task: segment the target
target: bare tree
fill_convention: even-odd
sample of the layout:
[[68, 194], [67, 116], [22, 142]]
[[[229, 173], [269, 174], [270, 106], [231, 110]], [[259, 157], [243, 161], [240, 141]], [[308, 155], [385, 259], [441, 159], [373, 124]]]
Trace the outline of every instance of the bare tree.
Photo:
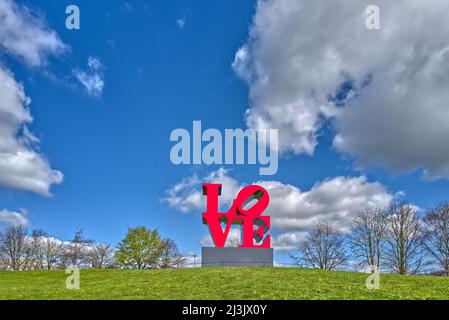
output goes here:
[[99, 243], [101, 244], [94, 244], [91, 249], [88, 255], [89, 256], [89, 260], [92, 268], [103, 269], [109, 268], [113, 266], [114, 258], [114, 252], [110, 245], [108, 244], [103, 244]]
[[39, 270], [44, 269], [45, 255], [44, 251], [43, 240], [47, 235], [43, 230], [33, 230], [31, 236], [26, 238], [26, 256], [24, 266], [25, 269], [32, 270]]
[[176, 268], [180, 267], [184, 264], [185, 260], [181, 255], [178, 250], [178, 248], [176, 244], [173, 240], [169, 239], [164, 239], [161, 243], [162, 248], [161, 253], [158, 264], [159, 268]]
[[83, 266], [88, 260], [89, 249], [93, 243], [93, 241], [85, 238], [84, 234], [82, 229], [78, 229], [75, 233], [74, 238], [64, 245], [64, 254], [63, 252], [64, 260], [64, 265], [71, 265], [79, 267]]
[[27, 247], [26, 243], [27, 237], [27, 229], [22, 226], [11, 226], [6, 228], [3, 232], [0, 232], [0, 251], [5, 260], [9, 267], [13, 270], [20, 270], [24, 265], [26, 261]]
[[1, 251], [0, 253], [0, 270], [7, 270], [9, 268], [9, 264], [7, 259], [2, 253]]
[[360, 261], [359, 266], [368, 266], [371, 268], [371, 272], [375, 272], [380, 269], [382, 258], [382, 249], [386, 231], [387, 223], [386, 215], [383, 210], [372, 208], [367, 208], [358, 213], [354, 220], [351, 232], [351, 239], [354, 258], [359, 261]]
[[42, 242], [44, 254], [45, 266], [47, 270], [51, 270], [53, 268], [57, 265], [60, 258], [63, 253], [63, 246], [62, 242], [57, 239], [56, 239], [52, 237], [48, 236], [44, 238]]
[[425, 248], [430, 254], [434, 263], [436, 263], [442, 267], [446, 276], [449, 276], [449, 205], [446, 201], [435, 208], [427, 211], [424, 221], [424, 241], [423, 243]]
[[420, 228], [420, 223], [418, 215], [415, 208], [409, 204], [404, 202], [402, 203], [394, 203], [390, 206], [388, 214], [388, 225], [386, 231], [386, 250], [385, 261], [392, 271], [399, 274], [414, 274], [419, 272], [422, 266], [423, 257], [422, 244], [422, 238]]
[[330, 223], [322, 222], [316, 224], [310, 229], [306, 238], [301, 245], [299, 256], [290, 255], [297, 265], [321, 269], [322, 270], [337, 270], [347, 259], [347, 255], [345, 251], [344, 238]]

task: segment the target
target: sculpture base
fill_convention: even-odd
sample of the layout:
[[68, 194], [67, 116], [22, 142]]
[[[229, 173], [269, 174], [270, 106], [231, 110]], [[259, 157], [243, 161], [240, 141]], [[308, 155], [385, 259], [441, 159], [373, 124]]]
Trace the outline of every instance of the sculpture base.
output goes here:
[[203, 247], [202, 250], [201, 263], [202, 267], [215, 267], [219, 266], [238, 267], [273, 267], [273, 248], [246, 248], [226, 247], [222, 248], [208, 247]]

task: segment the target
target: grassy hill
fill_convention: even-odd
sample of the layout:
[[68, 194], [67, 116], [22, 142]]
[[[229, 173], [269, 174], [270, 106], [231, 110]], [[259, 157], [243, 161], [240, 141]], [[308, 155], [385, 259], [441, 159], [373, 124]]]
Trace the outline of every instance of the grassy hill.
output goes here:
[[331, 272], [314, 270], [279, 268], [196, 268], [192, 269], [133, 271], [107, 270], [81, 270], [80, 290], [69, 290], [65, 288], [66, 275], [64, 271], [36, 271], [16, 272], [0, 271], [0, 299], [449, 299], [449, 278], [443, 277], [386, 275], [381, 275], [381, 286], [379, 290], [372, 291], [365, 288], [366, 274], [346, 272]]

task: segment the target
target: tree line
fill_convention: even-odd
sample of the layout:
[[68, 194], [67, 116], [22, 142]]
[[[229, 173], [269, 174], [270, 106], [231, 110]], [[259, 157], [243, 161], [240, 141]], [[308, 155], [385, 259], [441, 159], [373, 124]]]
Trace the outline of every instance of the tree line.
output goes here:
[[128, 228], [127, 236], [114, 247], [108, 244], [98, 243], [84, 236], [83, 230], [77, 230], [71, 240], [63, 242], [51, 236], [41, 230], [34, 230], [30, 232], [23, 226], [9, 226], [0, 232], [0, 269], [7, 270], [44, 270], [65, 269], [69, 267], [104, 269], [108, 268], [129, 269], [174, 268], [181, 267], [184, 263], [184, 259], [179, 252], [176, 244], [172, 239], [162, 238], [157, 230], [151, 230], [145, 227]]
[[324, 221], [314, 224], [301, 243], [297, 254], [290, 254], [291, 259], [299, 266], [315, 268], [325, 270], [335, 270], [350, 266], [354, 267], [358, 270], [377, 272], [381, 271], [402, 274], [430, 273], [449, 276], [449, 204], [444, 202], [433, 208], [426, 211], [421, 218], [416, 207], [406, 202], [394, 202], [387, 209], [369, 208], [360, 211], [354, 219], [349, 232], [340, 232], [332, 223]]
[[[406, 202], [396, 202], [385, 208], [367, 208], [357, 213], [348, 232], [341, 231], [330, 222], [323, 221], [315, 224], [310, 229], [295, 254], [289, 255], [296, 265], [326, 270], [334, 270], [352, 267], [358, 270], [376, 272], [380, 271], [404, 274], [432, 273], [449, 276], [449, 203], [444, 202], [420, 215], [416, 207]], [[184, 266], [185, 260], [178, 250], [176, 243], [172, 239], [162, 238], [157, 229], [152, 230], [145, 227], [129, 228], [124, 238], [114, 247], [108, 244], [98, 243], [85, 237], [82, 230], [77, 230], [71, 240], [63, 242], [40, 230], [28, 231], [24, 226], [10, 226], [0, 231], [0, 269], [9, 270], [43, 270], [64, 269], [70, 266], [85, 268], [151, 269], [158, 268], [176, 268]]]

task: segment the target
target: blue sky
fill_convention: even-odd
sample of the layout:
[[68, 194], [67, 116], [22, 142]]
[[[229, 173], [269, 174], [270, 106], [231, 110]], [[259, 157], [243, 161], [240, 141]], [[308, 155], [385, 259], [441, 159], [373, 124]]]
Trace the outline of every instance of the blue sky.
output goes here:
[[[58, 238], [69, 239], [77, 227], [84, 227], [86, 235], [98, 241], [115, 244], [124, 236], [127, 227], [142, 225], [159, 229], [162, 235], [175, 239], [182, 252], [200, 252], [200, 240], [207, 234], [207, 230], [201, 223], [200, 210], [183, 213], [163, 200], [167, 195], [167, 191], [182, 180], [195, 175], [202, 178], [221, 167], [217, 166], [175, 166], [170, 162], [169, 153], [173, 144], [169, 140], [170, 132], [178, 127], [190, 129], [194, 120], [201, 120], [204, 127], [222, 129], [229, 128], [246, 128], [245, 112], [251, 105], [255, 109], [259, 100], [250, 95], [253, 83], [244, 82], [232, 66], [237, 51], [251, 41], [249, 32], [256, 9], [256, 1], [121, 1], [75, 1], [81, 11], [81, 30], [67, 30], [65, 26], [65, 8], [74, 1], [17, 1], [40, 13], [40, 19], [46, 20], [49, 29], [54, 30], [69, 48], [64, 54], [49, 55], [47, 63], [38, 67], [31, 66], [15, 55], [2, 50], [1, 65], [12, 72], [16, 81], [22, 83], [27, 96], [31, 98], [30, 111], [35, 121], [28, 127], [40, 140], [39, 149], [54, 169], [60, 170], [64, 175], [63, 183], [51, 186], [52, 198], [3, 184], [0, 190], [0, 208], [16, 212], [25, 208], [32, 228], [42, 228]], [[405, 193], [405, 198], [424, 210], [447, 198], [449, 183], [445, 177], [438, 179], [425, 179], [422, 173], [428, 162], [422, 160], [422, 166], [393, 166], [387, 159], [361, 166], [356, 147], [345, 153], [332, 142], [343, 124], [334, 126], [334, 119], [324, 117], [316, 133], [317, 143], [312, 155], [290, 150], [282, 154], [277, 175], [267, 177], [258, 176], [258, 167], [242, 165], [228, 166], [226, 175], [242, 184], [265, 180], [296, 186], [305, 193], [318, 183], [337, 177], [366, 177], [366, 183], [380, 183], [388, 194]], [[105, 87], [99, 96], [89, 95], [73, 75], [73, 70], [86, 70], [89, 57], [97, 59], [102, 65], [100, 72]], [[292, 41], [303, 36], [301, 29], [288, 35]], [[262, 50], [264, 41], [259, 39], [262, 45], [253, 45], [251, 51]], [[274, 227], [273, 236], [282, 233]], [[403, 143], [414, 145], [412, 139]], [[354, 71], [356, 83], [358, 74]]]
[[[40, 70], [32, 70], [7, 56], [7, 62], [24, 85], [27, 94], [32, 100], [33, 130], [42, 140], [41, 147], [54, 166], [65, 174], [64, 183], [53, 188], [53, 198], [9, 189], [2, 189], [0, 201], [5, 208], [26, 208], [34, 227], [42, 227], [60, 238], [68, 238], [77, 226], [85, 228], [86, 234], [100, 241], [118, 242], [126, 231], [126, 226], [145, 225], [159, 228], [162, 234], [176, 238], [182, 248], [191, 249], [198, 245], [198, 237], [192, 237], [191, 228], [197, 233], [205, 230], [192, 217], [178, 214], [160, 202], [165, 190], [194, 168], [172, 166], [169, 157], [170, 144], [169, 137], [171, 130], [180, 127], [191, 127], [192, 120], [200, 119], [209, 126], [219, 128], [243, 127], [243, 114], [247, 103], [245, 86], [234, 74], [230, 66], [236, 50], [246, 38], [248, 25], [254, 10], [254, 3], [248, 2], [236, 11], [235, 6], [218, 1], [199, 4], [176, 1], [169, 4], [162, 2], [133, 1], [128, 9], [123, 2], [97, 1], [77, 1], [81, 14], [81, 30], [72, 32], [65, 28], [65, 9], [69, 2], [39, 1], [27, 1], [28, 6], [44, 11], [49, 24], [71, 48], [71, 54], [53, 59], [48, 69], [59, 78], [67, 77], [74, 66], [85, 67], [89, 56], [98, 57], [105, 66], [105, 89], [100, 99], [86, 96], [80, 87], [73, 88], [62, 80], [55, 83], [46, 78]], [[176, 19], [186, 19], [185, 27], [181, 30], [176, 23]]]

